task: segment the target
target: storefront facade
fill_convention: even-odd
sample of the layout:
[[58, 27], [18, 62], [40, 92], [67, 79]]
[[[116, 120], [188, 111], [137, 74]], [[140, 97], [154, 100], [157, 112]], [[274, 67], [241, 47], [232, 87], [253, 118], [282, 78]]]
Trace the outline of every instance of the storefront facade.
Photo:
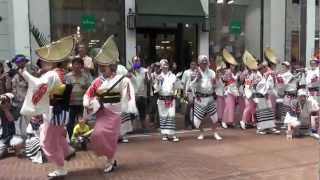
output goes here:
[[[11, 19], [0, 21], [0, 38], [4, 38], [0, 44], [0, 58], [8, 58], [19, 52], [35, 58], [31, 50], [37, 47], [37, 43], [31, 33], [25, 33], [32, 26], [36, 27], [49, 41], [71, 34], [80, 33], [81, 37], [81, 43], [87, 44], [90, 50], [100, 47], [109, 35], [114, 34], [119, 47], [122, 63], [129, 66], [131, 58], [136, 55], [141, 56], [147, 65], [166, 57], [172, 63], [177, 63], [180, 70], [186, 68], [191, 60], [195, 60], [199, 54], [204, 54], [213, 58], [219, 55], [224, 47], [228, 49], [240, 62], [243, 51], [248, 50], [259, 59], [263, 59], [263, 49], [270, 46], [274, 49], [281, 60], [296, 61], [301, 64], [305, 64], [316, 52], [319, 47], [319, 9], [318, 0], [254, 0], [183, 0], [165, 0], [159, 1], [139, 0], [26, 0], [22, 3], [18, 0], [0, 0], [1, 7], [9, 6], [7, 14], [14, 14]], [[1, 44], [5, 41], [10, 41], [9, 48]], [[4, 21], [8, 24], [7, 29], [3, 28]], [[4, 11], [0, 11], [0, 16], [5, 17]], [[19, 25], [19, 28], [14, 28], [14, 24]], [[25, 14], [21, 14], [21, 10], [25, 11]]]

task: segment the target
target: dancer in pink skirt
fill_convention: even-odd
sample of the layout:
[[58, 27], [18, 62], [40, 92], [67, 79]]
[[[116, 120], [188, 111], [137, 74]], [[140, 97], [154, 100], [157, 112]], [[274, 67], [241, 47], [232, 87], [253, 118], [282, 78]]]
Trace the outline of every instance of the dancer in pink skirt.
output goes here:
[[224, 128], [228, 128], [228, 125], [235, 125], [235, 115], [236, 103], [236, 99], [239, 95], [238, 84], [238, 78], [239, 74], [236, 71], [236, 65], [238, 64], [232, 55], [225, 49], [223, 51], [223, 55], [224, 59], [229, 65], [229, 69], [226, 70], [222, 79], [225, 83], [225, 107], [223, 116], [222, 127]]
[[222, 79], [225, 68], [225, 64], [222, 62], [221, 64], [217, 65], [216, 74], [215, 91], [217, 98], [217, 103], [216, 101], [217, 107], [218, 121], [221, 122], [222, 122], [223, 115], [225, 107], [224, 90], [224, 83]]
[[[67, 172], [64, 168], [64, 161], [66, 157], [75, 152], [68, 144], [66, 137], [67, 133], [65, 127], [69, 117], [68, 109], [68, 102], [71, 92], [71, 88], [67, 85], [64, 84], [64, 70], [60, 68], [58, 63], [61, 63], [73, 50], [75, 40], [72, 35], [49, 45], [36, 50], [37, 55], [41, 58], [40, 62], [42, 70], [47, 71], [38, 78], [31, 75], [25, 68], [21, 67], [19, 72], [28, 83], [28, 90], [21, 110], [21, 114], [30, 117], [40, 115], [42, 115], [44, 121], [44, 125], [40, 137], [42, 141], [42, 148], [49, 161], [57, 165], [57, 169], [47, 175], [50, 177], [67, 176]], [[70, 52], [65, 52], [61, 53], [60, 46], [69, 50]]]
[[135, 103], [135, 98], [133, 86], [128, 78], [124, 76], [116, 74], [117, 64], [119, 60], [119, 53], [116, 45], [113, 39], [112, 35], [105, 43], [98, 54], [95, 58], [96, 63], [98, 64], [102, 75], [96, 79], [88, 89], [84, 95], [83, 104], [88, 115], [95, 114], [96, 116], [96, 123], [91, 138], [92, 150], [99, 156], [104, 156], [108, 158], [104, 170], [105, 174], [113, 171], [116, 166], [116, 161], [113, 161], [120, 133], [120, 125], [121, 123], [120, 114], [124, 112], [129, 113], [137, 113], [137, 109]]
[[273, 111], [276, 115], [276, 101], [278, 97], [276, 85], [276, 73], [275, 71], [278, 59], [275, 54], [273, 50], [270, 48], [266, 48], [264, 52], [265, 58], [268, 61], [263, 62], [263, 64], [261, 65], [265, 66], [266, 70], [265, 71], [265, 76], [271, 76], [270, 81], [273, 81], [269, 83], [270, 85], [268, 92], [268, 100], [271, 105]]
[[243, 112], [242, 119], [240, 122], [241, 127], [242, 129], [246, 129], [246, 124], [251, 124], [252, 126], [255, 122], [255, 117], [256, 105], [254, 101], [253, 102], [254, 86], [256, 83], [257, 73], [256, 69], [252, 68], [251, 68], [247, 66], [248, 69], [243, 73], [242, 74], [241, 79], [244, 79], [244, 87], [245, 103], [245, 107]]

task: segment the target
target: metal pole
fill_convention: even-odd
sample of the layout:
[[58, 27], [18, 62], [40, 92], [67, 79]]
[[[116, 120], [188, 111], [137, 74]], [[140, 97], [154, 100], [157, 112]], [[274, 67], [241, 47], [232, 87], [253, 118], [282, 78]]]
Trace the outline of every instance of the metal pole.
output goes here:
[[260, 35], [260, 61], [263, 62], [264, 54], [263, 50], [264, 48], [264, 0], [261, 0], [261, 21], [260, 28], [261, 26]]
[[306, 64], [306, 50], [307, 32], [307, 0], [301, 0], [300, 3], [300, 10], [301, 14], [300, 19], [300, 38], [299, 47], [300, 57], [299, 64], [305, 66]]
[[31, 25], [30, 16], [31, 18], [30, 13], [30, 0], [28, 0], [28, 24], [29, 28], [28, 26], [29, 32], [29, 48], [30, 56], [31, 66], [33, 66], [34, 62], [33, 64], [32, 55], [32, 45], [31, 38], [33, 37], [30, 30]]

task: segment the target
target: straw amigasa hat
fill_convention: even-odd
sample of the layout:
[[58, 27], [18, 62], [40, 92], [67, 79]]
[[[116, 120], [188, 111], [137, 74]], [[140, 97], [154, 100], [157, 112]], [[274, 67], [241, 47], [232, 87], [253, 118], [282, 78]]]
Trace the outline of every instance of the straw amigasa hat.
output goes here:
[[65, 60], [66, 60], [66, 58], [70, 56], [73, 51], [75, 47], [76, 41], [74, 35], [72, 35], [63, 38], [55, 42], [53, 42], [43, 47], [36, 49], [35, 52], [39, 57], [42, 60], [48, 62], [61, 62]]
[[274, 51], [269, 47], [265, 49], [264, 52], [265, 58], [270, 62], [274, 64], [277, 64], [277, 59], [278, 59]]
[[97, 54], [94, 59], [95, 59], [96, 63], [100, 65], [107, 65], [116, 64], [120, 61], [119, 58], [119, 53], [118, 48], [114, 40], [114, 36], [112, 34], [106, 41], [101, 48]]
[[216, 69], [217, 71], [222, 69], [226, 68], [226, 66], [225, 62], [224, 62], [222, 57], [221, 56], [217, 56], [216, 61]]
[[246, 66], [250, 69], [253, 70], [257, 70], [258, 68], [258, 63], [256, 59], [255, 59], [251, 53], [246, 50], [244, 53], [243, 57], [243, 61]]
[[238, 63], [237, 62], [230, 52], [227, 51], [229, 50], [223, 49], [223, 57], [226, 62], [233, 65], [237, 65]]

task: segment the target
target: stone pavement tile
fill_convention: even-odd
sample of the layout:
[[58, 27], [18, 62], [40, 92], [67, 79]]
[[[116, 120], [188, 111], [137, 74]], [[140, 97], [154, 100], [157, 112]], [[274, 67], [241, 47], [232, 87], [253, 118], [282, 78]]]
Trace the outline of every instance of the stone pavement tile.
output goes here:
[[[221, 142], [215, 141], [211, 136], [202, 141], [196, 140], [197, 132], [189, 132], [184, 134], [180, 134], [181, 139], [181, 143], [162, 142], [157, 134], [150, 136], [145, 136], [132, 138], [129, 144], [120, 144], [116, 155], [120, 168], [111, 174], [105, 175], [102, 170], [105, 160], [102, 158], [98, 158], [91, 152], [78, 152], [76, 158], [66, 163], [66, 168], [71, 172], [64, 180], [164, 180], [266, 180], [313, 180], [317, 178], [317, 161], [313, 158], [318, 154], [317, 144], [314, 140], [307, 138], [299, 139], [293, 142], [287, 142], [284, 136], [256, 136], [254, 130], [249, 130], [243, 131], [236, 129], [230, 129], [221, 131], [226, 140]], [[51, 164], [37, 165], [25, 159], [21, 160], [13, 157], [0, 160], [0, 180], [4, 180], [19, 179], [23, 180], [46, 179], [47, 172], [55, 167]], [[300, 159], [299, 156], [304, 156], [304, 159]], [[210, 131], [205, 134], [211, 135]]]

